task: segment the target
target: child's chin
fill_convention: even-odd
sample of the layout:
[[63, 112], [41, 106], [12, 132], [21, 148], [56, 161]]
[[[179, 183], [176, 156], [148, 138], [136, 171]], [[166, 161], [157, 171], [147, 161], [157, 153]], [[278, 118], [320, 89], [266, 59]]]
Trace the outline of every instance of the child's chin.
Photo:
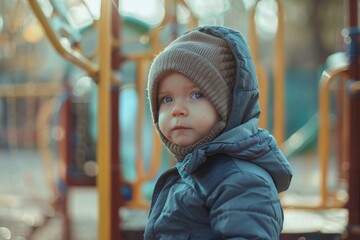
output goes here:
[[181, 141], [177, 141], [175, 144], [181, 147], [187, 147], [192, 145], [196, 142], [195, 141], [183, 140]]

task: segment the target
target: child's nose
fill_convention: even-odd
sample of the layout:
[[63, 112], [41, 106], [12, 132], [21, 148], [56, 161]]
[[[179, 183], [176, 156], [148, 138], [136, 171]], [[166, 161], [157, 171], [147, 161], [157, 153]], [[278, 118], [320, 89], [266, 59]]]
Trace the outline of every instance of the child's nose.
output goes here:
[[186, 116], [188, 112], [187, 108], [186, 108], [185, 104], [180, 101], [176, 102], [173, 106], [173, 110], [172, 108], [171, 114], [173, 117], [182, 116]]

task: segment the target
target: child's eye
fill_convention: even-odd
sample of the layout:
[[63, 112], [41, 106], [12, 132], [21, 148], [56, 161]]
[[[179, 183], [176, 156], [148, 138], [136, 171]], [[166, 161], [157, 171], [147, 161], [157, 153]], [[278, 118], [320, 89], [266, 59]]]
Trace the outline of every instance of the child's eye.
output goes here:
[[194, 92], [191, 97], [195, 99], [199, 99], [204, 97], [203, 93], [199, 92]]
[[172, 97], [166, 96], [161, 99], [161, 103], [168, 103], [172, 101], [174, 99], [170, 98]]

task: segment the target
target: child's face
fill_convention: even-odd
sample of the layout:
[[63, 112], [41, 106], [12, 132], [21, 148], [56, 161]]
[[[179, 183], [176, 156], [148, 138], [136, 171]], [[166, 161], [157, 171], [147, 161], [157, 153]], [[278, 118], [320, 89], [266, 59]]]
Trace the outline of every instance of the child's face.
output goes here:
[[180, 146], [188, 146], [195, 143], [202, 138], [205, 137], [214, 126], [218, 120], [218, 116], [216, 110], [195, 84], [190, 80], [181, 74], [177, 73], [172, 73], [160, 81], [158, 87], [158, 98], [159, 114], [158, 119], [160, 131], [170, 141]]

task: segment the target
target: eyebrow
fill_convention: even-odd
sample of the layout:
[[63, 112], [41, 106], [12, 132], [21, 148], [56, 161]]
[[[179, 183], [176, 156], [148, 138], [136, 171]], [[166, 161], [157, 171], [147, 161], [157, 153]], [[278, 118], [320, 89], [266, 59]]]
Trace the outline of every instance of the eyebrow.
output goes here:
[[[198, 86], [194, 84], [190, 85], [189, 83], [189, 86], [188, 86], [183, 87], [186, 88], [187, 90], [191, 89], [189, 90], [194, 89], [201, 90], [202, 91], [199, 86]], [[158, 91], [158, 95], [160, 93], [170, 91], [165, 88], [165, 91]]]
[[169, 91], [158, 91], [157, 94], [158, 98], [159, 96], [168, 95], [169, 93]]

